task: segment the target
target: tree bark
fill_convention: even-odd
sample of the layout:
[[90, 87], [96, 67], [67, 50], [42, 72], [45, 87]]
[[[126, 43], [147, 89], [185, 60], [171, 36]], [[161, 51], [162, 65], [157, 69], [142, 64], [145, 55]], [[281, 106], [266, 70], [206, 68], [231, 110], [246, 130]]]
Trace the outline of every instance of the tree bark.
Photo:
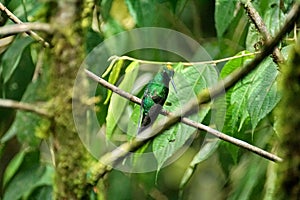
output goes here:
[[295, 200], [300, 198], [300, 153], [299, 149], [300, 139], [300, 103], [299, 105], [300, 99], [300, 41], [298, 36], [298, 43], [293, 48], [290, 55], [289, 63], [285, 66], [282, 67], [282, 73], [281, 77], [280, 84], [282, 91], [282, 100], [280, 105], [277, 111], [278, 121], [278, 131], [280, 135], [281, 142], [280, 147], [281, 152], [284, 156], [283, 155], [284, 160], [278, 167], [278, 172], [279, 178], [277, 186], [278, 186], [277, 195], [281, 199], [288, 199]]
[[51, 69], [51, 73], [49, 89], [51, 97], [51, 104], [50, 108], [54, 116], [52, 127], [56, 174], [55, 178], [54, 199], [85, 199], [90, 194], [86, 188], [86, 174], [89, 166], [90, 156], [84, 147], [80, 140], [75, 127], [72, 114], [72, 96], [73, 84], [80, 66], [85, 56], [85, 42], [84, 44], [85, 27], [83, 23], [89, 21], [88, 16], [91, 12], [88, 1], [72, 0], [63, 0], [52, 6], [50, 13], [52, 26], [56, 28], [52, 40], [53, 47], [48, 51], [47, 58], [50, 63]]

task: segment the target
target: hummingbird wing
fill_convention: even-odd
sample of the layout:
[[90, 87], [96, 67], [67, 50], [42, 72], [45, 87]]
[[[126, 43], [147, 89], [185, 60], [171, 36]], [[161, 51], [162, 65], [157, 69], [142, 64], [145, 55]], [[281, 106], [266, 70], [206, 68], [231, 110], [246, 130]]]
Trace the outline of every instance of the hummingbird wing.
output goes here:
[[141, 126], [141, 123], [143, 115], [143, 107], [141, 104], [140, 109], [140, 111], [138, 123], [137, 134], [139, 134]]
[[141, 124], [138, 130], [138, 134], [139, 133], [151, 126], [152, 126], [152, 125], [158, 116], [160, 112], [162, 109], [162, 105], [158, 104], [154, 104], [150, 109], [147, 114], [143, 113], [142, 118]]

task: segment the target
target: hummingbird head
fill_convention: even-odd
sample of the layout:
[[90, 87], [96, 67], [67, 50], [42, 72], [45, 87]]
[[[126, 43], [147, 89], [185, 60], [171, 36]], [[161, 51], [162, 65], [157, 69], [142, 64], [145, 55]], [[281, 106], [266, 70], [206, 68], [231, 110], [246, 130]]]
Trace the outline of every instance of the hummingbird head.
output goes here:
[[169, 65], [164, 66], [163, 69], [163, 73], [164, 81], [165, 79], [167, 86], [171, 80], [171, 83], [175, 91], [176, 92], [177, 92], [176, 89], [175, 84], [173, 80], [174, 72], [174, 70], [172, 66], [168, 64]]

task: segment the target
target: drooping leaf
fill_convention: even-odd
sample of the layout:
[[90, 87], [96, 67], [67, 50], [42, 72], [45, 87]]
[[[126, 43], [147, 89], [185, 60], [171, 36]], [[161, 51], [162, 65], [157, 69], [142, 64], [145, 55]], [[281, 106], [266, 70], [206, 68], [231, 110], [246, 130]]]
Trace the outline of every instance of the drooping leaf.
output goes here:
[[221, 0], [216, 0], [215, 5], [215, 25], [217, 32], [218, 37], [222, 37], [222, 36], [228, 27], [235, 16], [234, 14], [238, 0], [227, 1]]
[[[53, 183], [53, 180], [54, 170], [52, 167], [48, 166], [37, 165], [33, 165], [32, 167], [25, 170], [20, 171], [13, 179], [9, 184], [6, 189], [4, 195], [3, 200], [19, 199], [22, 197], [26, 197], [31, 194], [31, 192], [35, 190], [36, 188], [45, 185], [49, 185], [50, 187]], [[18, 191], [17, 193], [16, 191], [16, 187]]]
[[131, 137], [135, 136], [137, 134], [138, 128], [138, 124], [140, 116], [140, 109], [141, 109], [139, 105], [135, 105], [131, 116], [130, 118], [130, 122], [128, 123], [127, 134]]
[[252, 127], [253, 132], [259, 121], [265, 117], [269, 113], [270, 113], [279, 101], [280, 99], [280, 94], [278, 93], [276, 81], [277, 74], [278, 74], [276, 65], [270, 60], [272, 59], [268, 59], [262, 63], [256, 73], [250, 88], [249, 93], [249, 98], [247, 104], [247, 108], [251, 119]]
[[[109, 66], [108, 70], [109, 68], [110, 70], [110, 66], [111, 66], [112, 70], [109, 77], [108, 82], [112, 84], [115, 84], [119, 77], [121, 71], [122, 65], [123, 67], [124, 60], [118, 60], [117, 62], [113, 64]], [[108, 90], [107, 95], [107, 97], [104, 103], [105, 104], [107, 104], [112, 94], [112, 91], [110, 90]], [[105, 73], [106, 75], [106, 72]]]
[[30, 37], [18, 37], [10, 46], [4, 54], [2, 58], [1, 64], [3, 68], [2, 71], [2, 75], [5, 83], [9, 80], [13, 73], [16, 69], [20, 61], [22, 54], [24, 50], [29, 44], [33, 42], [33, 39]]
[[[228, 198], [228, 199], [232, 200], [249, 199], [263, 199], [262, 196], [263, 193], [256, 191], [259, 190], [259, 191], [265, 186], [265, 179], [267, 166], [269, 162], [254, 154], [249, 154], [251, 155], [245, 154], [243, 158], [237, 167], [231, 171], [231, 177], [232, 185], [234, 185], [234, 188]], [[258, 132], [254, 137], [254, 145], [262, 148], [266, 147], [270, 138], [274, 133], [273, 127], [269, 126], [268, 127], [260, 130]]]
[[6, 185], [11, 179], [15, 174], [19, 168], [22, 163], [24, 158], [26, 154], [26, 152], [24, 151], [20, 151], [10, 162], [6, 168], [4, 175], [3, 182], [3, 187], [7, 186]]
[[213, 141], [206, 143], [194, 157], [189, 166], [186, 170], [184, 174], [180, 184], [180, 188], [183, 188], [190, 179], [194, 172], [195, 168], [196, 165], [204, 161], [210, 157], [217, 149], [220, 143], [220, 140], [217, 139]]
[[[247, 109], [247, 96], [245, 96], [245, 94], [249, 88], [250, 87], [233, 87], [236, 89], [230, 89], [226, 94], [226, 105], [227, 103], [226, 116], [223, 131], [227, 134], [231, 135], [240, 128], [248, 116], [248, 113], [243, 111], [245, 110], [243, 109]], [[223, 68], [220, 74], [220, 77], [223, 78], [230, 75], [233, 71], [241, 67], [255, 57], [253, 55], [249, 55], [249, 56], [242, 57], [231, 60], [226, 63]], [[250, 82], [252, 81], [247, 78], [246, 77], [243, 81], [243, 85], [245, 85]], [[238, 52], [237, 56], [251, 53], [247, 51], [243, 51], [239, 53]], [[220, 114], [223, 116], [223, 113]], [[248, 80], [247, 82], [246, 79]]]
[[[106, 118], [107, 123], [106, 130], [106, 137], [111, 138], [115, 129], [118, 124], [121, 117], [123, 113], [126, 108], [127, 103], [128, 105], [128, 100], [116, 94], [112, 94], [112, 95], [108, 110], [108, 114]], [[127, 91], [131, 90], [137, 76], [138, 72], [138, 63], [136, 62], [132, 62], [127, 68], [125, 72], [124, 78], [118, 87], [123, 90]]]

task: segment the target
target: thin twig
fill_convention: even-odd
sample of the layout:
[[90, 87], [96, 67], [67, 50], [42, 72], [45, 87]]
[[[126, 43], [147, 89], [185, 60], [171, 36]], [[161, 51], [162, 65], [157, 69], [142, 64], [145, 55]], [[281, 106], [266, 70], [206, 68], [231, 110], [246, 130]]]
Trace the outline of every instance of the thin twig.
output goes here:
[[[197, 128], [201, 130], [207, 131], [209, 133], [225, 141], [248, 150], [264, 157], [272, 161], [282, 161], [282, 159], [277, 156], [267, 152], [257, 147], [243, 141], [227, 135], [221, 132], [203, 124], [196, 122], [185, 117], [183, 117], [182, 119], [181, 117], [181, 122], [192, 127]], [[91, 78], [95, 81], [99, 83], [108, 89], [131, 101], [132, 102], [141, 105], [141, 99], [129, 93], [122, 90], [110, 83], [96, 75], [88, 70], [85, 69], [85, 73]], [[175, 115], [173, 113], [163, 110], [161, 114], [165, 115], [170, 117]]]
[[42, 116], [48, 117], [49, 118], [51, 117], [49, 113], [45, 110], [44, 110], [39, 107], [28, 103], [20, 102], [12, 100], [6, 99], [0, 99], [0, 107], [3, 107], [16, 109], [30, 112], [38, 114]]
[[3, 35], [14, 34], [18, 33], [27, 32], [32, 31], [30, 30], [43, 31], [48, 33], [52, 33], [53, 31], [50, 25], [45, 23], [40, 23], [37, 22], [33, 23], [25, 23], [19, 24], [5, 25], [7, 26], [0, 27], [0, 34]]
[[[180, 62], [182, 65], [187, 66], [197, 65], [210, 64], [216, 64], [227, 61], [237, 59], [243, 57], [255, 55], [261, 53], [259, 52], [255, 52], [253, 53], [247, 53], [230, 57], [225, 58], [216, 60], [207, 61], [189, 62]], [[140, 63], [149, 64], [165, 65], [170, 64], [176, 64], [179, 62], [158, 61], [145, 60], [137, 59], [132, 57], [126, 56], [118, 56], [114, 55], [109, 58], [109, 60], [125, 60], [136, 61]]]
[[[22, 24], [23, 22], [11, 12], [1, 3], [0, 4], [0, 10], [4, 12], [5, 12], [9, 19], [11, 19], [14, 23], [18, 24]], [[29, 35], [34, 39], [43, 44], [44, 47], [48, 47], [51, 45], [41, 37], [38, 34], [31, 30], [27, 31], [26, 33]]]
[[[188, 106], [183, 108], [182, 112], [180, 111], [175, 111], [175, 115], [168, 118], [165, 122], [161, 121], [158, 122], [158, 126], [154, 127], [153, 129], [149, 128], [142, 132], [140, 135], [149, 137], [144, 138], [138, 137], [129, 142], [124, 143], [114, 150], [108, 153], [101, 157], [97, 163], [93, 166], [89, 178], [89, 183], [93, 185], [96, 184], [99, 179], [110, 170], [112, 169], [111, 166], [114, 166], [120, 162], [123, 158], [127, 156], [130, 151], [134, 151], [140, 147], [147, 142], [151, 140], [156, 136], [177, 123], [181, 120], [182, 116], [187, 116], [195, 113], [197, 109], [194, 109], [205, 103], [209, 102], [212, 98], [216, 98], [224, 92], [224, 89], [227, 90], [233, 86], [240, 80], [253, 70], [270, 54], [271, 54], [276, 46], [285, 35], [292, 29], [294, 24], [298, 18], [300, 13], [300, 6], [297, 2], [291, 10], [286, 19], [286, 23], [277, 35], [269, 42], [267, 42], [265, 47], [263, 48], [262, 53], [257, 55], [252, 61], [245, 66], [236, 70], [229, 76], [215, 85], [212, 89], [208, 90], [203, 90], [198, 96], [198, 101], [193, 100], [187, 104]], [[264, 157], [267, 155], [260, 155]]]
[[[252, 22], [263, 37], [265, 41], [269, 41], [273, 38], [272, 37], [269, 32], [266, 25], [263, 20], [250, 1], [248, 1], [245, 3], [244, 3], [241, 1], [244, 7], [247, 14]], [[273, 52], [272, 54], [274, 62], [278, 64], [280, 64], [284, 62], [284, 58], [282, 54], [278, 48], [276, 47]]]

